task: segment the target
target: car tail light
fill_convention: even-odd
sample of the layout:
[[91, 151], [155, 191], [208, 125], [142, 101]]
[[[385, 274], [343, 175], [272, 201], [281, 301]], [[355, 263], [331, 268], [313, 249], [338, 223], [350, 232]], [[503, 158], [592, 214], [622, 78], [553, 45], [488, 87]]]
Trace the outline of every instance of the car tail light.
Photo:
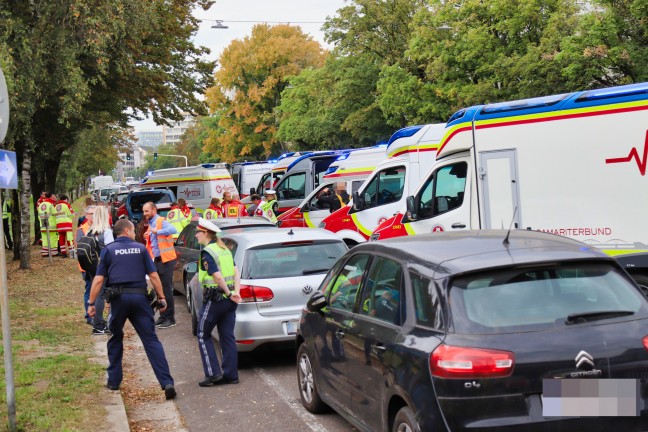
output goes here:
[[258, 302], [269, 301], [275, 296], [270, 288], [258, 286], [248, 285], [241, 285], [240, 290], [240, 294], [243, 302]]
[[250, 345], [254, 343], [256, 341], [254, 340], [237, 340], [236, 343], [239, 344], [246, 345]]
[[436, 377], [445, 378], [492, 378], [509, 376], [512, 372], [514, 367], [514, 355], [512, 352], [480, 348], [461, 347], [446, 345], [441, 345], [430, 355], [430, 364], [432, 375]]
[[642, 342], [644, 347], [648, 352], [648, 336], [644, 336], [642, 339]]

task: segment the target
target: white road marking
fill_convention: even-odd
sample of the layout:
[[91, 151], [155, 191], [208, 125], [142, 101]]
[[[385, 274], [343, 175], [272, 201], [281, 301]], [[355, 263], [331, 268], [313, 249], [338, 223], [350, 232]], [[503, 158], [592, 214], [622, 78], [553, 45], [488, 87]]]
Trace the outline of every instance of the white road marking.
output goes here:
[[289, 394], [282, 388], [277, 380], [268, 374], [261, 368], [254, 368], [254, 370], [267, 384], [271, 386], [281, 399], [282, 401], [286, 403], [295, 414], [314, 432], [328, 432], [326, 428], [318, 422], [317, 417], [307, 411], [301, 404], [296, 402], [293, 396]]

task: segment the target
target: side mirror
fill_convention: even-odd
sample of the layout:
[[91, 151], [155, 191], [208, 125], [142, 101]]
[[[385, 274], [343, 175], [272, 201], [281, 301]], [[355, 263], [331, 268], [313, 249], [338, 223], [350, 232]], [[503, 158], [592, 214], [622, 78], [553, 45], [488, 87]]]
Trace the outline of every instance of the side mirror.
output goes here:
[[365, 202], [360, 196], [358, 191], [353, 192], [353, 206], [354, 210], [359, 211], [364, 209], [365, 207]]
[[306, 203], [302, 206], [301, 211], [302, 212], [309, 212], [311, 210], [310, 205], [309, 203]]
[[321, 291], [317, 291], [313, 293], [307, 302], [306, 307], [308, 311], [313, 312], [321, 312], [323, 308], [325, 308], [328, 304], [325, 296]]
[[414, 196], [408, 196], [406, 199], [406, 205], [407, 211], [406, 216], [409, 221], [413, 221], [417, 219], [418, 218], [416, 206], [416, 201]]
[[190, 262], [184, 266], [184, 271], [188, 274], [193, 274], [197, 272], [198, 272], [198, 267], [197, 262]]

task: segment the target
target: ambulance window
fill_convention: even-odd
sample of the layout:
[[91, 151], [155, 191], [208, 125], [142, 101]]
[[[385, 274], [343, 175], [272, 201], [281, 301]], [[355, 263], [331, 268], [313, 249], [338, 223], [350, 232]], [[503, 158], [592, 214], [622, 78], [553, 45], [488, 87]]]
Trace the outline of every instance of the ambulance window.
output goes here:
[[403, 166], [384, 169], [376, 174], [363, 192], [363, 196], [365, 203], [365, 208], [371, 208], [399, 201], [402, 196], [404, 185], [406, 169]]
[[324, 176], [325, 175], [328, 168], [331, 163], [331, 160], [324, 160], [320, 161], [315, 162], [315, 185], [313, 186], [317, 187], [321, 184]]
[[354, 195], [352, 194], [360, 190], [360, 188], [364, 182], [364, 180], [360, 180], [358, 181], [353, 181], [351, 184], [351, 188], [350, 195]]
[[242, 190], [241, 188], [242, 186], [240, 182], [241, 178], [239, 172], [234, 172], [236, 173], [232, 173], [232, 179], [234, 183], [237, 188], [237, 190], [241, 191]]
[[418, 214], [419, 219], [424, 219], [436, 216], [455, 209], [462, 205], [464, 196], [467, 170], [467, 164], [464, 162], [445, 166], [437, 170], [426, 182], [420, 192]]
[[277, 191], [279, 200], [297, 199], [301, 199], [305, 198], [305, 187], [306, 173], [298, 173], [286, 177], [279, 186]]

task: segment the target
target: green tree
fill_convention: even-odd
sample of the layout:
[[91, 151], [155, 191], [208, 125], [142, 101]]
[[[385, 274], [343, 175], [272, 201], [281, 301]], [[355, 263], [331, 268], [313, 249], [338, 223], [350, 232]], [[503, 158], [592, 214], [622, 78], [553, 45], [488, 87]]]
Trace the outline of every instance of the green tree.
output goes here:
[[354, 0], [348, 5], [340, 9], [335, 17], [328, 19], [324, 27], [328, 42], [334, 44], [334, 48], [324, 67], [318, 70], [306, 70], [298, 77], [291, 80], [291, 87], [283, 92], [281, 105], [278, 110], [280, 125], [278, 135], [279, 139], [293, 141], [299, 149], [324, 148], [333, 148], [370, 145], [389, 136], [394, 128], [408, 125], [407, 121], [387, 123], [380, 101], [377, 84], [382, 69], [397, 64], [404, 64], [411, 68], [417, 67], [405, 54], [411, 35], [409, 24], [417, 10], [425, 6], [425, 0]]
[[[179, 154], [174, 144], [162, 144], [155, 149], [154, 152], [149, 152], [146, 157], [145, 171], [151, 171], [161, 169], [169, 168], [184, 167], [185, 165], [184, 159], [180, 158], [164, 156], [160, 156], [160, 154], [168, 154], [177, 155]], [[154, 153], [158, 154], [157, 160], [154, 157]]]
[[65, 150], [62, 157], [61, 169], [57, 178], [57, 191], [72, 191], [82, 189], [86, 186], [86, 180], [91, 176], [101, 172], [110, 173], [119, 159], [118, 152], [128, 150], [133, 137], [128, 130], [117, 126], [93, 125], [89, 128], [81, 130], [75, 138], [74, 144]]
[[379, 75], [379, 69], [369, 56], [330, 57], [323, 68], [304, 70], [299, 76], [290, 79], [291, 86], [284, 90], [277, 112], [280, 123], [277, 136], [279, 140], [292, 141], [301, 150], [346, 148], [371, 145], [389, 135], [392, 129], [385, 124], [383, 115], [376, 103], [375, 85]]
[[[63, 152], [73, 144], [77, 133], [97, 121], [125, 125], [130, 117], [149, 113], [158, 121], [164, 118], [179, 118], [181, 110], [199, 114], [205, 112], [204, 103], [195, 97], [206, 88], [214, 64], [201, 59], [206, 49], [194, 46], [190, 39], [198, 28], [198, 21], [190, 14], [196, 5], [207, 9], [213, 2], [206, 0], [153, 0], [144, 2], [133, 0], [58, 0], [0, 2], [0, 49], [10, 56], [2, 62], [10, 84], [10, 102], [12, 107], [11, 130], [6, 144], [16, 150], [21, 168], [23, 205], [29, 202], [27, 194], [54, 188]], [[29, 240], [28, 207], [22, 208], [21, 249], [26, 252]], [[28, 267], [28, 253], [21, 255], [21, 267]]]
[[187, 156], [189, 165], [195, 165], [206, 162], [216, 162], [221, 160], [218, 156], [204, 150], [206, 144], [206, 140], [211, 130], [215, 135], [224, 131], [218, 125], [220, 120], [219, 116], [205, 116], [197, 118], [195, 123], [184, 133], [180, 140], [176, 145], [176, 150], [179, 154]]
[[583, 15], [575, 32], [561, 43], [561, 51], [556, 54], [555, 62], [561, 65], [564, 77], [576, 88], [582, 89], [611, 86], [648, 80], [648, 11], [648, 2], [644, 0], [595, 1], [591, 11]]
[[253, 159], [265, 158], [277, 150], [279, 146], [275, 133], [277, 128], [274, 111], [280, 102], [281, 93], [286, 87], [288, 77], [296, 75], [303, 69], [322, 66], [326, 56], [319, 43], [303, 33], [299, 27], [287, 25], [255, 25], [252, 30], [252, 34], [242, 40], [235, 40], [225, 49], [219, 59], [220, 68], [215, 75], [215, 85], [207, 91], [206, 98], [213, 113], [220, 113], [219, 126], [223, 129], [210, 131], [205, 150], [217, 155], [222, 161], [232, 162], [242, 157]]

